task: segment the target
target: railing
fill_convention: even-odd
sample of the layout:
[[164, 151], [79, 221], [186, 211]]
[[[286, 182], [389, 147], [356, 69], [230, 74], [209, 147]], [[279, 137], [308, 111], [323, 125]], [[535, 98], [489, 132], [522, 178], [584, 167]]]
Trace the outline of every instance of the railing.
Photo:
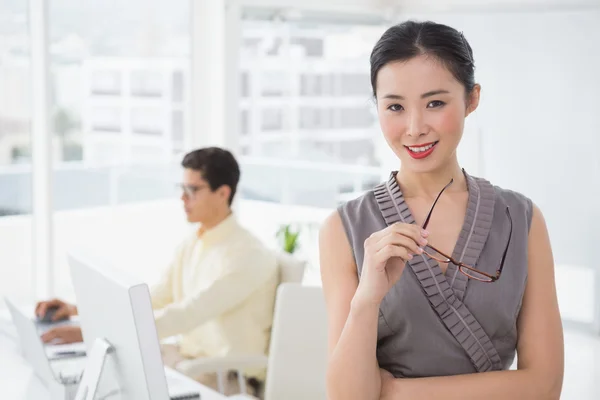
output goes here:
[[[139, 274], [148, 281], [152, 281], [168, 261], [187, 227], [182, 213], [174, 183], [181, 180], [181, 168], [178, 163], [123, 166], [115, 165], [91, 166], [81, 162], [57, 164], [53, 173], [54, 271], [57, 293], [69, 293], [70, 285], [65, 255], [69, 248], [83, 246], [108, 254], [132, 273]], [[281, 224], [292, 223], [302, 225], [300, 256], [316, 265], [317, 233], [322, 219], [343, 199], [357, 195], [378, 180], [379, 169], [356, 166], [345, 166], [297, 161], [248, 158], [241, 158], [242, 177], [235, 206], [244, 222], [271, 247], [276, 247], [275, 234]], [[31, 207], [32, 203], [31, 170], [29, 165], [0, 166], [0, 214], [15, 214], [0, 217], [0, 276], [12, 276], [0, 282], [0, 293], [12, 294], [30, 301], [32, 281], [36, 280], [36, 271], [32, 266], [32, 228]], [[308, 274], [308, 281], [318, 280], [318, 269], [313, 267]]]
[[[277, 203], [323, 207], [333, 207], [350, 196], [357, 195], [378, 183], [382, 175], [379, 168], [356, 165], [339, 165], [328, 163], [277, 159], [242, 157], [240, 161], [242, 174], [239, 190], [240, 198], [267, 201]], [[165, 164], [113, 165], [89, 165], [79, 162], [57, 164], [53, 178], [53, 202], [55, 211], [133, 203], [152, 200], [170, 199], [178, 196], [174, 184], [180, 180], [181, 169], [178, 163]], [[0, 166], [0, 209], [6, 214], [27, 214], [31, 212], [31, 168], [27, 165]]]

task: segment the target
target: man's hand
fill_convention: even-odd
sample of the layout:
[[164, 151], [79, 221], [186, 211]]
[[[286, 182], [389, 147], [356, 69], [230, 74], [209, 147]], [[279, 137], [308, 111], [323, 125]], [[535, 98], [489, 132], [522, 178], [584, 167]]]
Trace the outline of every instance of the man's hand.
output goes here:
[[78, 326], [68, 325], [64, 325], [49, 330], [44, 333], [41, 338], [44, 343], [63, 344], [67, 344], [81, 342], [83, 341], [81, 328]]
[[35, 311], [36, 316], [41, 319], [45, 316], [48, 309], [56, 307], [58, 308], [52, 319], [52, 323], [63, 319], [67, 319], [73, 316], [77, 315], [77, 307], [73, 305], [67, 303], [59, 299], [51, 299], [53, 300], [39, 302], [36, 306]]

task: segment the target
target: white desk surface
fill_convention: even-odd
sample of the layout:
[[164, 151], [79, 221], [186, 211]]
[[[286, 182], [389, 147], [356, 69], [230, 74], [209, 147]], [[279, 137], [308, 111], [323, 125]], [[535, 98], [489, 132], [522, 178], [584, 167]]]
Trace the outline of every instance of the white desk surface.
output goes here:
[[[49, 393], [42, 381], [38, 379], [32, 369], [26, 361], [21, 355], [15, 331], [7, 312], [0, 312], [0, 399], [21, 400], [44, 400], [49, 399]], [[190, 380], [197, 388], [201, 395], [201, 400], [222, 400], [228, 398], [218, 393], [213, 390], [194, 381]], [[176, 372], [172, 371], [174, 374], [178, 374], [178, 378], [185, 379], [190, 379]]]

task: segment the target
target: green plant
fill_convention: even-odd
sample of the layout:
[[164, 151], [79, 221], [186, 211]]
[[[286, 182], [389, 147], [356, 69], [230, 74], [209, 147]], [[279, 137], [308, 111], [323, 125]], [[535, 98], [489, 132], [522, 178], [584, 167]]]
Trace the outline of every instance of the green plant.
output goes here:
[[277, 233], [277, 236], [281, 242], [282, 248], [285, 252], [292, 254], [294, 253], [298, 246], [298, 239], [300, 231], [299, 229], [293, 230], [291, 224], [286, 224], [281, 226]]

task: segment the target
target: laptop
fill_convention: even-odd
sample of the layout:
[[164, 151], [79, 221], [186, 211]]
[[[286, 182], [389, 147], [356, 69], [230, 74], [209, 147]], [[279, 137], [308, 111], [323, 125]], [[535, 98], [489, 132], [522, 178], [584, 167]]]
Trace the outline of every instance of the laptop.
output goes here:
[[65, 358], [52, 362], [48, 357], [43, 343], [40, 338], [38, 328], [35, 321], [28, 317], [11, 301], [7, 298], [4, 298], [12, 318], [19, 340], [22, 354], [27, 361], [32, 367], [37, 376], [50, 388], [58, 385], [63, 387], [66, 399], [74, 397], [83, 371], [85, 361], [85, 357]]
[[[81, 355], [82, 350], [79, 349], [82, 344], [68, 345], [62, 350], [60, 345], [54, 346], [45, 346], [39, 337], [43, 331], [59, 325], [62, 323], [39, 323], [28, 317], [9, 299], [5, 297], [5, 300], [17, 332], [23, 356], [32, 367], [35, 372], [52, 393], [62, 393], [51, 397], [69, 400], [75, 398], [87, 358]], [[200, 399], [200, 394], [190, 388], [190, 383], [169, 368], [165, 368], [165, 372], [169, 390], [169, 396], [171, 400], [185, 400]], [[72, 357], [66, 356], [70, 353], [74, 353]], [[70, 323], [66, 321], [61, 324]]]

